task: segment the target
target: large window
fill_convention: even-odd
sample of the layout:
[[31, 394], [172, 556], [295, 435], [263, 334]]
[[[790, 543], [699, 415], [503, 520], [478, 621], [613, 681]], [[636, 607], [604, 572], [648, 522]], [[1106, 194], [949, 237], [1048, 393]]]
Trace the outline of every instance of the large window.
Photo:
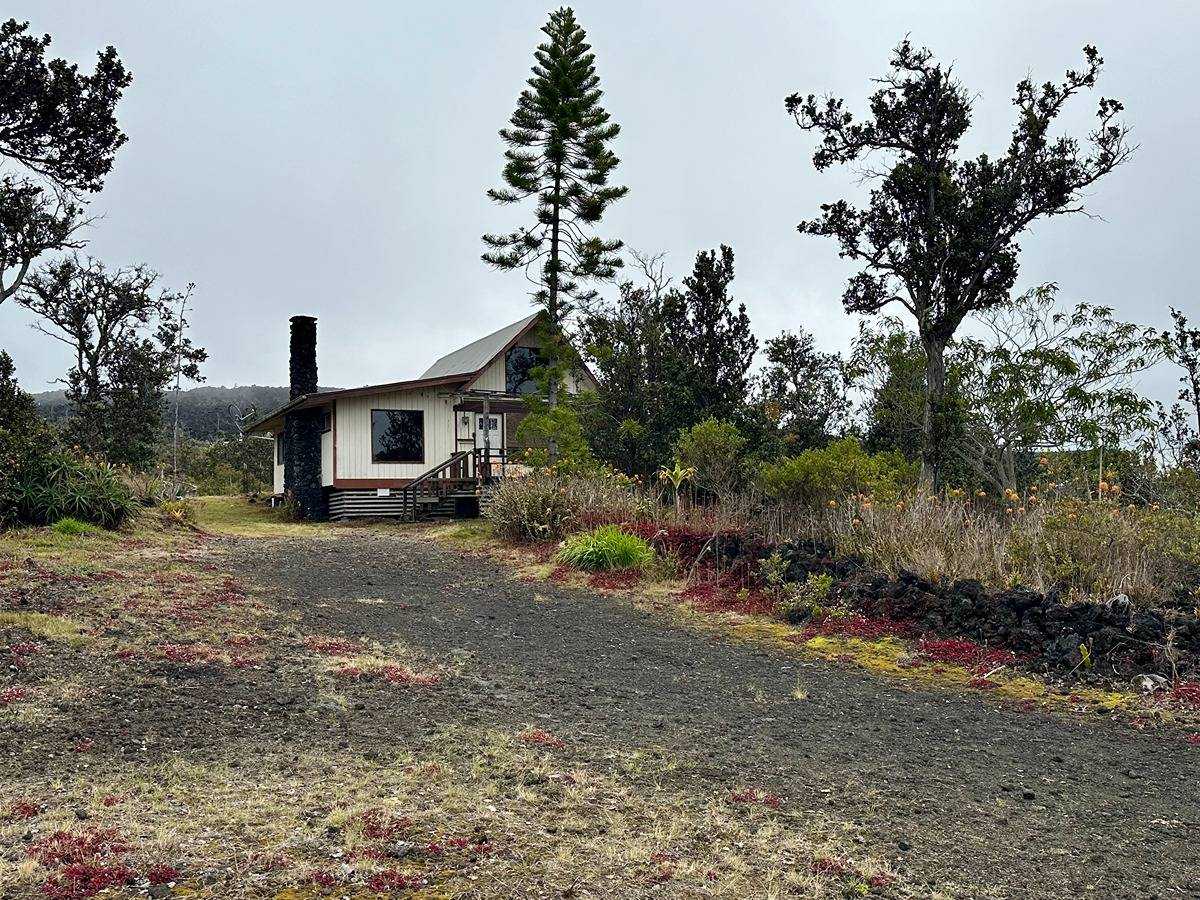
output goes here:
[[371, 410], [372, 438], [372, 461], [376, 463], [424, 463], [424, 431], [423, 412], [416, 410]]
[[532, 370], [542, 364], [540, 349], [520, 346], [508, 350], [506, 356], [506, 392], [512, 394], [523, 394], [536, 392], [537, 388], [532, 376]]

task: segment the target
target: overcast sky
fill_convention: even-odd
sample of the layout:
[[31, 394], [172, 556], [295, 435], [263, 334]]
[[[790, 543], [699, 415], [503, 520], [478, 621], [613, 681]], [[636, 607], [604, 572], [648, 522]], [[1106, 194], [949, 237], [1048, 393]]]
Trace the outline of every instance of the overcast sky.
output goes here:
[[[53, 36], [52, 52], [91, 67], [96, 49], [113, 43], [135, 78], [117, 112], [129, 139], [92, 211], [103, 216], [91, 230], [89, 252], [113, 265], [147, 262], [174, 288], [197, 282], [194, 338], [211, 352], [205, 371], [210, 384], [285, 384], [288, 315], [317, 315], [321, 384], [350, 386], [413, 376], [450, 349], [529, 313], [522, 275], [491, 271], [479, 258], [481, 232], [510, 229], [528, 219], [528, 211], [493, 207], [484, 191], [499, 183], [502, 147], [496, 133], [511, 113], [550, 7], [544, 3], [246, 2], [76, 2], [9, 2], [6, 12]], [[857, 325], [840, 307], [847, 267], [830, 241], [796, 234], [795, 225], [825, 201], [863, 193], [852, 173], [811, 169], [812, 140], [783, 112], [783, 97], [792, 92], [836, 93], [860, 111], [893, 46], [906, 34], [949, 62], [978, 99], [967, 151], [1003, 152], [1013, 123], [1012, 88], [1028, 72], [1040, 83], [1082, 63], [1081, 46], [1094, 42], [1106, 60], [1099, 92], [1123, 100], [1139, 152], [1091, 192], [1087, 207], [1100, 218], [1069, 217], [1039, 224], [1024, 237], [1018, 288], [1055, 280], [1064, 301], [1106, 303], [1130, 320], [1166, 327], [1169, 304], [1200, 314], [1193, 272], [1200, 190], [1194, 158], [1200, 130], [1194, 75], [1200, 4], [1088, 2], [659, 3], [584, 0], [575, 9], [593, 44], [608, 110], [622, 127], [617, 175], [630, 194], [611, 209], [599, 232], [646, 251], [665, 251], [676, 277], [689, 270], [696, 251], [726, 242], [736, 250], [736, 289], [760, 338], [802, 325], [827, 349], [846, 349]], [[10, 301], [0, 306], [0, 346], [11, 352], [27, 390], [44, 390], [69, 367], [65, 349], [29, 328], [30, 316]], [[1090, 127], [1097, 97], [1084, 96], [1064, 119], [1078, 133]], [[1143, 380], [1147, 391], [1166, 398], [1176, 376], [1164, 367]]]

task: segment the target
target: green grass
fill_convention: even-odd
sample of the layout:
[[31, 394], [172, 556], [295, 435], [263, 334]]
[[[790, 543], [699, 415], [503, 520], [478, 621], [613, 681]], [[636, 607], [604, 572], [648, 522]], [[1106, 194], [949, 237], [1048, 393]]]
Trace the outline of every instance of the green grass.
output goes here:
[[322, 523], [305, 523], [286, 520], [264, 502], [251, 503], [244, 498], [236, 496], [210, 496], [195, 498], [196, 512], [196, 522], [200, 528], [211, 533], [238, 536], [260, 537], [314, 535], [329, 527]]
[[470, 550], [484, 550], [496, 544], [497, 538], [491, 522], [483, 518], [465, 520], [437, 527], [434, 535], [437, 539], [459, 549]]
[[71, 517], [63, 517], [50, 526], [51, 530], [61, 535], [68, 536], [78, 536], [97, 533], [102, 530], [95, 526]]
[[35, 612], [22, 612], [0, 611], [0, 625], [9, 625], [25, 629], [35, 636], [54, 642], [78, 646], [88, 643], [89, 639], [83, 632], [82, 626], [72, 619]]
[[556, 557], [562, 562], [588, 571], [607, 570], [643, 570], [656, 560], [654, 550], [640, 537], [625, 532], [615, 525], [606, 525], [589, 532], [570, 536]]

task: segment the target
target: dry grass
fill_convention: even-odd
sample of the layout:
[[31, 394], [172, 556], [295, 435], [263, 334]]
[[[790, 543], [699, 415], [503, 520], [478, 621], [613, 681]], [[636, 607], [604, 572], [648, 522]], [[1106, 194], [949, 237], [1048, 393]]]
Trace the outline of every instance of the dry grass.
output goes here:
[[910, 570], [937, 584], [970, 578], [998, 588], [1019, 585], [1041, 592], [1057, 590], [1069, 599], [1105, 602], [1120, 592], [1150, 606], [1178, 591], [1194, 590], [1200, 578], [1200, 519], [1194, 515], [1148, 507], [1130, 507], [1116, 502], [1028, 497], [1006, 501], [1000, 505], [919, 493], [898, 504], [877, 505], [860, 497], [806, 519], [798, 516], [796, 535], [831, 540], [840, 553], [861, 557], [878, 571], [891, 575]]
[[[142, 872], [168, 863], [179, 870], [178, 896], [210, 898], [331, 896], [305, 881], [314, 872], [330, 873], [338, 896], [379, 896], [367, 888], [369, 877], [390, 869], [429, 881], [420, 897], [623, 897], [643, 895], [662, 882], [671, 897], [842, 897], [889, 873], [853, 828], [784, 800], [778, 808], [701, 788], [677, 770], [685, 761], [654, 748], [590, 745], [588, 754], [525, 741], [527, 735], [448, 724], [439, 733], [362, 753], [294, 742], [283, 747], [238, 738], [215, 757], [180, 751], [151, 764], [140, 752], [122, 756], [103, 748], [31, 771], [6, 770], [0, 821], [0, 897], [36, 896], [51, 871], [25, 853], [37, 836], [110, 827], [120, 830], [131, 850], [120, 859]], [[121, 649], [151, 656], [164, 645], [212, 648], [226, 677], [236, 678], [235, 653], [275, 653], [275, 661], [310, 688], [313, 708], [347, 704], [343, 667], [382, 678], [390, 671], [442, 678], [442, 690], [458, 690], [463, 661], [429, 660], [418, 647], [362, 641], [342, 656], [314, 649], [325, 636], [302, 634], [294, 617], [261, 603], [251, 588], [226, 580], [206, 535], [147, 522], [112, 540], [63, 542], [34, 531], [0, 537], [0, 588], [24, 591], [45, 608], [70, 608], [70, 617], [44, 612], [7, 613], [0, 620], [0, 639], [54, 641], [54, 653], [41, 649], [33, 659], [55, 668], [30, 687], [29, 701], [10, 704], [0, 723], [15, 743], [52, 723], [60, 730], [100, 682], [120, 691], [135, 660], [117, 658]], [[257, 535], [322, 533], [318, 529], [275, 521], [235, 501], [203, 501], [201, 526]], [[483, 544], [478, 523], [445, 527], [443, 537], [470, 546]], [[410, 821], [385, 840], [368, 826], [379, 815], [387, 822]], [[816, 874], [813, 865], [824, 857], [846, 862], [844, 875]], [[8, 806], [21, 797], [35, 806], [31, 818], [11, 817]], [[225, 638], [267, 637], [244, 651], [225, 646]], [[157, 676], [139, 677], [144, 705], [146, 688]]]
[[[619, 897], [642, 895], [655, 883], [670, 882], [673, 897], [840, 897], [890, 870], [859, 848], [855, 832], [842, 824], [790, 808], [786, 797], [778, 808], [755, 802], [737, 802], [727, 794], [693, 794], [666, 784], [676, 760], [658, 751], [617, 751], [606, 772], [572, 762], [570, 749], [543, 752], [503, 733], [457, 728], [438, 735], [432, 751], [403, 752], [380, 762], [302, 751], [285, 765], [197, 765], [179, 757], [145, 771], [104, 768], [58, 782], [52, 795], [40, 784], [14, 783], [15, 791], [50, 804], [35, 820], [40, 831], [79, 828], [76, 810], [86, 810], [88, 827], [117, 827], [133, 847], [128, 860], [143, 867], [164, 862], [177, 866], [189, 897], [257, 897], [299, 885], [315, 870], [333, 873], [351, 891], [373, 872], [392, 867], [430, 882], [425, 896], [482, 898], [546, 896]], [[30, 860], [0, 862], [0, 889], [6, 896], [33, 889], [48, 873]], [[828, 858], [845, 861], [849, 873], [836, 878], [812, 873], [814, 861]], [[460, 836], [473, 846], [486, 841], [487, 851], [430, 852], [429, 844], [449, 846]], [[12, 846], [29, 823], [0, 825], [0, 842]], [[233, 885], [205, 886], [198, 873], [234, 873]], [[397, 842], [408, 847], [403, 860], [371, 858], [379, 848], [394, 852]], [[370, 822], [397, 823], [411, 821], [383, 840]]]

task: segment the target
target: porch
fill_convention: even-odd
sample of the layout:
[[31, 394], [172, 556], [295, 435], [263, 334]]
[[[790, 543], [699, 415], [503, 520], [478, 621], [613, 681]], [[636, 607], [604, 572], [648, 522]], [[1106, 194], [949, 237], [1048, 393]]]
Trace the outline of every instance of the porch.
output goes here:
[[356, 518], [393, 518], [409, 521], [479, 517], [487, 505], [488, 490], [515, 468], [524, 468], [509, 461], [504, 449], [488, 446], [457, 451], [448, 459], [402, 486], [377, 488], [331, 488], [328, 494], [329, 517], [333, 520]]

